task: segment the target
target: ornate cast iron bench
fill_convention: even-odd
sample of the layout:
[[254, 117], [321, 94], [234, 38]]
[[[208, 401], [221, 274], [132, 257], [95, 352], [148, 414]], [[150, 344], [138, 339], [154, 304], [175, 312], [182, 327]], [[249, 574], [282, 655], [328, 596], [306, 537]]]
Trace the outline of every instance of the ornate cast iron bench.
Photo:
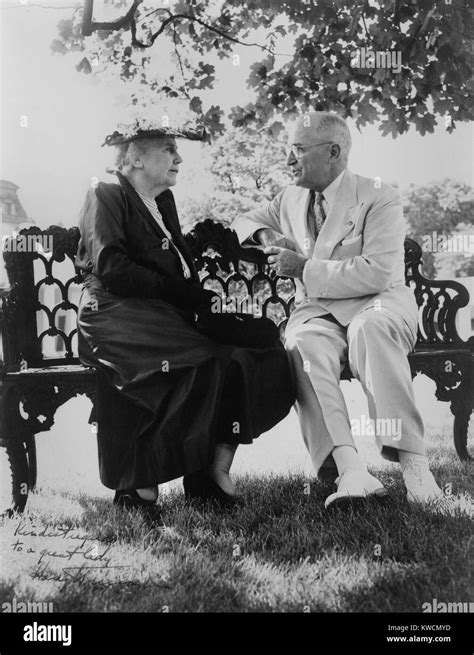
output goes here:
[[[3, 251], [11, 289], [3, 291], [1, 318], [3, 353], [0, 375], [0, 450], [2, 464], [3, 506], [0, 511], [24, 510], [29, 490], [35, 486], [36, 478], [35, 434], [51, 429], [56, 410], [67, 401], [78, 394], [86, 394], [93, 403], [95, 390], [95, 370], [82, 367], [77, 356], [77, 337], [75, 323], [81, 281], [73, 267], [79, 236], [78, 228], [67, 229], [53, 226], [45, 230], [33, 227], [21, 231]], [[419, 332], [415, 350], [409, 357], [412, 374], [423, 373], [436, 382], [436, 398], [450, 402], [454, 420], [454, 444], [460, 459], [470, 459], [467, 448], [467, 435], [473, 400], [474, 337], [465, 343], [458, 334], [455, 321], [458, 309], [468, 304], [469, 294], [464, 286], [453, 281], [428, 280], [420, 273], [422, 248], [414, 241], [408, 238], [405, 243], [406, 283], [414, 288], [419, 308]], [[260, 250], [240, 247], [235, 232], [207, 219], [195, 226], [187, 238], [202, 278], [202, 284], [236, 297], [248, 295], [258, 299], [264, 315], [273, 319], [283, 330], [293, 305], [294, 286], [292, 280], [272, 276]], [[52, 237], [51, 252], [36, 248], [24, 253], [18, 243], [26, 237], [41, 244], [51, 243], [46, 237]], [[343, 378], [351, 379], [350, 371], [346, 369]]]

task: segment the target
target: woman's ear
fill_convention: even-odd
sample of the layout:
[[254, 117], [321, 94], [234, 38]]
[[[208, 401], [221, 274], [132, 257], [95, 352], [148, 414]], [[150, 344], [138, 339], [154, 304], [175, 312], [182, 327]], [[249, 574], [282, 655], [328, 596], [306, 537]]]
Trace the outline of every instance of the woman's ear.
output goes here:
[[135, 156], [130, 160], [130, 164], [131, 168], [136, 169], [143, 169], [144, 165], [143, 161], [141, 159], [139, 156]]
[[141, 153], [135, 146], [132, 142], [129, 147], [128, 154], [130, 164], [134, 168], [140, 169], [144, 167], [144, 165]]

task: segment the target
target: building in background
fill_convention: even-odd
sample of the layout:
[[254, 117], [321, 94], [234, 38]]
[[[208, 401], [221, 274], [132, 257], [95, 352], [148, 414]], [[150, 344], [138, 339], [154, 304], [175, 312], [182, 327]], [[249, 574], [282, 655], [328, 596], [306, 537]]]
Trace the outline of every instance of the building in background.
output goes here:
[[[0, 267], [0, 293], [7, 290], [10, 286], [5, 268], [3, 257], [4, 237], [8, 237], [21, 230], [35, 225], [34, 221], [26, 212], [17, 195], [18, 185], [6, 180], [0, 180], [0, 213], [1, 219], [0, 236], [2, 247], [2, 253]], [[63, 301], [63, 297], [60, 286], [56, 283], [48, 284], [44, 283], [40, 286], [38, 294], [40, 303], [52, 309]], [[67, 334], [75, 328], [75, 311], [60, 308], [54, 315], [55, 326]], [[65, 352], [65, 345], [61, 336], [48, 336], [43, 337], [43, 352], [46, 357], [57, 357]], [[73, 273], [70, 261], [60, 263], [56, 262], [53, 267], [53, 276], [64, 284]], [[37, 310], [37, 326], [38, 334], [45, 332], [50, 326], [47, 314], [44, 310]], [[45, 275], [44, 263], [39, 259], [34, 262], [35, 282], [39, 282]], [[69, 292], [69, 300], [77, 305], [80, 294], [80, 289], [78, 285], [71, 285]], [[48, 259], [48, 252], [41, 250], [42, 255]]]
[[2, 221], [2, 228], [11, 226], [11, 231], [22, 226], [26, 223], [32, 223], [34, 222], [26, 213], [17, 195], [18, 186], [10, 181], [0, 180], [0, 209]]
[[[19, 199], [17, 193], [19, 187], [15, 184], [6, 180], [0, 180], [0, 238], [3, 247], [4, 237], [12, 235], [14, 231], [17, 231], [22, 228], [34, 224], [33, 219], [28, 216]], [[0, 288], [4, 289], [9, 287], [8, 279], [4, 265], [3, 256], [2, 252], [0, 267]]]

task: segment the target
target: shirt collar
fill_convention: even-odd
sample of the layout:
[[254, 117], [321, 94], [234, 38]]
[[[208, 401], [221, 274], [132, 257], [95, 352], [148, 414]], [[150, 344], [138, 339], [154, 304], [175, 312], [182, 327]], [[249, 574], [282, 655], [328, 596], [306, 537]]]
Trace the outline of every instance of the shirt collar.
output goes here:
[[324, 198], [327, 204], [328, 204], [329, 210], [333, 207], [336, 197], [337, 192], [343, 177], [346, 169], [344, 169], [323, 191]]

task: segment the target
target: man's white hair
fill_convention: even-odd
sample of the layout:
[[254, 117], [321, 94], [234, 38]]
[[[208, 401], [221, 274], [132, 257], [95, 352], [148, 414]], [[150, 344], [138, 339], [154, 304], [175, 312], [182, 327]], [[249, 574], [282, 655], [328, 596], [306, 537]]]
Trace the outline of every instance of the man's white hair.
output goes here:
[[344, 160], [348, 158], [352, 143], [350, 131], [345, 120], [336, 113], [319, 111], [314, 111], [303, 116], [303, 124], [305, 125], [305, 119], [309, 118], [311, 129], [316, 133], [318, 139], [333, 141], [341, 146], [341, 155]]

